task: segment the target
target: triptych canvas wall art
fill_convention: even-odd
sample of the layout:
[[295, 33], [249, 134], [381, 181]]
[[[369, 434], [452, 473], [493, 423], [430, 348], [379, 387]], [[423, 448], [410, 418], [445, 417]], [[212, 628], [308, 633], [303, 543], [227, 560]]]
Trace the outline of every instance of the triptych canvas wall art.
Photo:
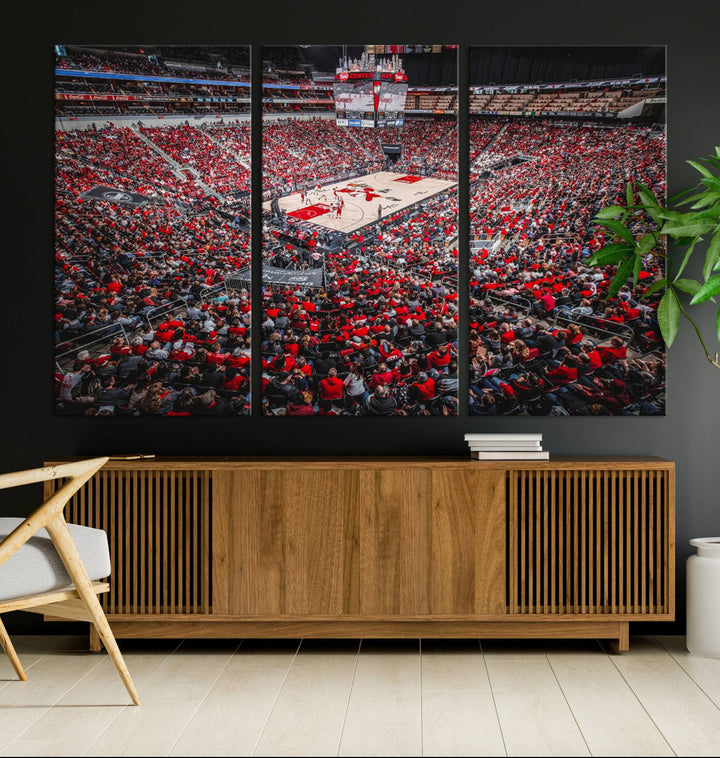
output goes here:
[[[657, 297], [640, 297], [660, 274], [660, 263], [649, 258], [637, 288], [626, 285], [612, 298], [605, 297], [614, 270], [584, 263], [613, 234], [592, 222], [599, 209], [625, 199], [627, 182], [641, 182], [662, 198], [666, 192], [665, 59], [663, 47], [470, 47], [468, 54], [470, 92], [458, 92], [458, 45], [263, 46], [261, 140], [252, 141], [250, 49], [246, 46], [55, 46], [55, 412], [66, 415], [250, 415], [251, 408], [265, 416], [438, 416], [475, 415], [663, 415], [665, 355], [656, 319]], [[253, 223], [262, 264], [261, 302], [252, 302]], [[469, 219], [459, 216], [459, 187], [469, 189]], [[469, 140], [469, 163], [458, 165], [458, 135]], [[251, 176], [253, 149], [261, 152], [262, 176]], [[252, 351], [252, 308], [261, 332]], [[468, 282], [469, 300], [459, 299], [460, 282]], [[261, 195], [254, 218], [251, 189]], [[469, 386], [469, 399], [460, 397], [460, 385]]]

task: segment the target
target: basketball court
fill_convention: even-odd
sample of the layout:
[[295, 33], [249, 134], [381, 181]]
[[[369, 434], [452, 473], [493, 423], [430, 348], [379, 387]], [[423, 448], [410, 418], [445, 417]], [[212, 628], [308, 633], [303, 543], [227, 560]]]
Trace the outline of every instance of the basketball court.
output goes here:
[[[288, 219], [348, 234], [444, 191], [456, 186], [456, 182], [421, 176], [383, 171], [330, 184], [314, 189], [306, 190], [304, 200], [299, 191], [278, 200], [281, 210], [285, 211]], [[344, 202], [340, 217], [336, 215], [335, 207], [340, 199]], [[266, 210], [270, 210], [270, 201], [263, 204]]]

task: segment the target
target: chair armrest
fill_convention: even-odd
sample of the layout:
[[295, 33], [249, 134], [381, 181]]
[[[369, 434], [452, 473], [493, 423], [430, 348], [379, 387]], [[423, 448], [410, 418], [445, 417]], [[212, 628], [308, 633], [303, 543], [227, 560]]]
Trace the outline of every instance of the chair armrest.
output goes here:
[[89, 459], [63, 464], [43, 467], [16, 472], [12, 472], [0, 475], [0, 489], [4, 489], [34, 483], [61, 478], [77, 477], [89, 472], [88, 479], [108, 461], [109, 457], [98, 457], [100, 458]]
[[0, 489], [18, 486], [31, 483], [63, 478], [70, 479], [45, 501], [12, 532], [0, 542], [0, 566], [6, 561], [39, 530], [55, 519], [62, 518], [62, 513], [70, 498], [110, 459], [102, 457], [53, 466], [0, 475]]

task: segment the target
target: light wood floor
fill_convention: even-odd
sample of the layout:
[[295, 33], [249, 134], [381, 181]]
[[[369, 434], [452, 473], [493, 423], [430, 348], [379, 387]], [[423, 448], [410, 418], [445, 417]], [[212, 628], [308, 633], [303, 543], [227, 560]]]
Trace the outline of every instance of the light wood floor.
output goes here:
[[130, 707], [128, 697], [107, 655], [87, 652], [84, 637], [28, 636], [13, 638], [30, 680], [26, 683], [15, 680], [7, 659], [0, 652], [0, 756], [42, 755], [299, 756], [452, 756], [498, 755], [695, 756], [720, 754], [720, 662], [687, 654], [682, 637], [632, 637], [630, 653], [615, 656], [593, 641], [518, 642], [466, 641], [120, 641], [120, 645], [145, 704]]

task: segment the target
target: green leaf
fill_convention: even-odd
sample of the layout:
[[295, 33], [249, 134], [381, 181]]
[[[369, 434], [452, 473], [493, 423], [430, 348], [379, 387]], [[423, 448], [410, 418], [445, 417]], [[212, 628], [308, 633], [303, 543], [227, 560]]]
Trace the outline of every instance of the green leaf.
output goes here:
[[680, 316], [680, 308], [676, 293], [669, 287], [658, 304], [657, 315], [658, 321], [663, 339], [667, 346], [671, 346], [678, 332]]
[[688, 263], [695, 247], [700, 238], [693, 240], [685, 254], [682, 262], [675, 277], [676, 280], [680, 277]]
[[706, 199], [707, 195], [707, 191], [700, 191], [690, 196], [685, 198], [682, 202], [677, 203], [678, 206], [688, 205], [690, 203], [700, 200]]
[[651, 233], [646, 233], [642, 238], [638, 244], [635, 253], [636, 255], [640, 256], [644, 255], [649, 252], [655, 247], [656, 241], [655, 235]]
[[615, 296], [619, 290], [627, 281], [633, 271], [635, 256], [630, 256], [619, 266], [610, 286], [606, 298], [609, 299]]
[[617, 221], [607, 220], [602, 220], [600, 221], [596, 221], [597, 224], [605, 227], [614, 233], [614, 235], [623, 239], [630, 244], [634, 246], [635, 244], [635, 240], [631, 232], [624, 226]]
[[694, 210], [712, 205], [717, 202], [720, 198], [720, 192], [710, 192], [708, 193], [701, 193], [702, 197], [700, 200], [691, 206], [691, 209]]
[[640, 298], [643, 299], [649, 297], [657, 292], [667, 286], [667, 278], [662, 278], [653, 283], [646, 291], [641, 294]]
[[716, 188], [714, 189], [720, 188], [720, 177], [714, 176], [709, 176], [711, 177], [706, 177], [701, 180], [702, 184], [709, 188]]
[[703, 269], [703, 277], [706, 281], [710, 278], [711, 274], [720, 258], [720, 226], [715, 232], [707, 249], [705, 263]]
[[617, 219], [625, 212], [625, 208], [622, 206], [613, 205], [615, 206], [609, 206], [600, 210], [597, 214], [595, 218], [598, 219]]
[[676, 279], [673, 284], [679, 289], [684, 292], [694, 296], [701, 287], [701, 283], [695, 280], [684, 278], [680, 279]]
[[692, 166], [698, 171], [705, 177], [712, 177], [713, 175], [711, 171], [697, 162], [692, 160], [688, 160], [687, 163]]
[[720, 167], [720, 158], [718, 158], [713, 156], [709, 156], [705, 158], [700, 159], [704, 162], [708, 163], [712, 164], [711, 165]]
[[690, 237], [698, 237], [715, 226], [711, 221], [703, 220], [687, 223], [680, 225], [666, 224], [660, 231], [661, 234], [665, 234], [675, 238], [687, 236]]
[[641, 196], [644, 195], [647, 197], [642, 199], [646, 206], [651, 205], [654, 207], [660, 208], [662, 206], [656, 198], [653, 192], [646, 186], [639, 182], [637, 182], [638, 191]]
[[632, 184], [629, 180], [626, 185], [626, 201], [628, 206], [632, 206], [634, 203], [634, 194]]
[[691, 305], [693, 305], [704, 302], [715, 296], [720, 294], [720, 274], [714, 276], [707, 280], [694, 296], [690, 302]]
[[655, 223], [659, 224], [660, 222], [662, 208], [649, 190], [642, 185], [638, 184], [638, 193], [641, 201], [646, 211]]
[[602, 248], [590, 256], [584, 261], [585, 265], [592, 266], [603, 266], [616, 264], [632, 253], [632, 248], [622, 243], [615, 243]]
[[720, 146], [715, 146], [715, 149], [716, 157], [720, 158]]
[[634, 257], [633, 272], [633, 289], [637, 287], [639, 276], [642, 266], [642, 256], [636, 253]]
[[665, 219], [669, 222], [672, 221], [676, 221], [680, 224], [686, 215], [678, 211], [674, 211], [669, 209], [665, 209], [660, 213], [661, 217]]
[[680, 192], [673, 195], [668, 199], [671, 204], [676, 204], [679, 200], [697, 189], [696, 186], [685, 189]]
[[692, 220], [697, 221], [716, 223], [719, 218], [720, 220], [720, 206], [716, 207], [710, 208], [695, 213]]

